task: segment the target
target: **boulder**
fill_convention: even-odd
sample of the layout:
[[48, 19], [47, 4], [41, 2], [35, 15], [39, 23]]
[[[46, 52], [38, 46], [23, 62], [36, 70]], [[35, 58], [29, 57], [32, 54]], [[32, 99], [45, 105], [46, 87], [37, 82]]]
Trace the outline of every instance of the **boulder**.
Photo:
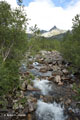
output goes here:
[[45, 58], [41, 58], [37, 60], [40, 64], [44, 64], [44, 62]]
[[47, 54], [47, 51], [43, 50], [39, 52], [43, 55], [43, 56]]
[[49, 64], [48, 69], [48, 71], [53, 71], [53, 69], [52, 64]]
[[71, 103], [71, 99], [67, 99], [65, 102], [65, 105], [70, 105]]
[[19, 73], [23, 74], [27, 72], [27, 68], [25, 64], [22, 64], [20, 68], [19, 69]]
[[49, 57], [46, 59], [45, 58], [45, 63], [52, 64], [53, 63], [53, 59]]
[[60, 81], [58, 84], [60, 86], [64, 85], [62, 84], [64, 83]]
[[23, 109], [24, 108], [22, 104], [19, 104], [18, 108], [19, 106], [19, 109]]
[[27, 90], [32, 91], [41, 91], [39, 89], [32, 87], [34, 86], [28, 85], [27, 88]]
[[34, 107], [33, 103], [29, 103], [28, 106], [29, 104], [29, 112], [33, 112], [34, 111]]
[[55, 82], [58, 83], [62, 82], [61, 81], [61, 79], [60, 75], [57, 75], [55, 78]]
[[13, 103], [17, 103], [19, 101], [17, 100], [13, 100]]
[[32, 115], [29, 113], [28, 112], [27, 119], [28, 120], [32, 120]]
[[62, 64], [62, 60], [56, 62], [58, 63], [56, 64], [61, 65]]
[[37, 98], [32, 97], [31, 100], [32, 102], [37, 103]]
[[27, 81], [25, 80], [22, 85], [21, 88], [21, 90], [25, 91], [27, 88]]
[[53, 71], [52, 74], [54, 76], [58, 75], [62, 76], [63, 75], [62, 71], [58, 70], [57, 71]]
[[32, 86], [29, 84], [28, 83], [27, 90], [34, 90], [33, 86]]
[[40, 72], [44, 73], [47, 72], [47, 68], [45, 67], [43, 68], [42, 69], [41, 67]]
[[59, 66], [55, 65], [53, 67], [53, 71], [57, 71], [61, 69]]
[[53, 102], [54, 98], [51, 96], [46, 96], [42, 98], [44, 102], [48, 103]]
[[24, 107], [23, 111], [25, 114], [30, 113], [36, 110], [37, 104], [37, 98], [35, 98], [31, 96], [27, 96], [26, 99], [27, 97], [27, 101]]
[[68, 74], [68, 70], [67, 69], [63, 69], [62, 71], [64, 74]]
[[22, 91], [20, 91], [20, 95], [21, 93], [20, 98], [24, 98], [24, 92]]
[[32, 102], [29, 102], [28, 104], [28, 108], [29, 112], [32, 112], [36, 110], [37, 106], [37, 104]]
[[54, 76], [52, 76], [48, 78], [48, 80], [53, 81], [54, 80]]
[[25, 114], [27, 114], [29, 112], [28, 108], [28, 104], [24, 107], [23, 112]]
[[66, 77], [68, 76], [64, 77], [66, 76], [62, 76], [62, 80], [66, 81], [70, 80], [70, 77]]
[[33, 103], [37, 103], [37, 98], [35, 98], [32, 96], [27, 96], [27, 102], [30, 103], [30, 102]]
[[55, 65], [56, 63], [56, 61], [53, 61], [52, 64]]

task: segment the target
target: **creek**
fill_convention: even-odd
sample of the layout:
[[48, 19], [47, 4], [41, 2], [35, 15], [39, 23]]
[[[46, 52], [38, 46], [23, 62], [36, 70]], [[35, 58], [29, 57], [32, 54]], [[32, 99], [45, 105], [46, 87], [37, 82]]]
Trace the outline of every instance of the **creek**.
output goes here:
[[[59, 52], [55, 51], [49, 52], [45, 51], [42, 51], [42, 54], [40, 54], [36, 55], [33, 59], [33, 57], [27, 60], [30, 60], [30, 63], [27, 70], [29, 71], [29, 73], [33, 74], [35, 78], [32, 81], [32, 86], [29, 86], [25, 94], [28, 98], [29, 97], [31, 96], [33, 100], [33, 102], [35, 98], [37, 102], [36, 103], [32, 103], [30, 102], [29, 104], [35, 105], [37, 106], [36, 109], [29, 110], [32, 111], [34, 112], [32, 113], [30, 113], [29, 117], [30, 119], [27, 120], [79, 120], [80, 118], [80, 112], [79, 108], [77, 111], [76, 103], [74, 99], [73, 101], [73, 95], [74, 97], [75, 93], [72, 88], [73, 84], [74, 83], [76, 79], [75, 76], [70, 73], [67, 68], [68, 68], [66, 61], [65, 63]], [[30, 117], [31, 114], [32, 117]]]
[[[59, 103], [56, 103], [55, 101], [51, 103], [49, 101], [48, 103], [44, 102], [40, 97], [37, 102], [37, 108], [35, 113], [36, 115], [36, 120], [65, 120], [69, 117], [66, 115], [65, 116], [64, 110], [65, 112], [64, 107], [64, 106]], [[29, 71], [37, 77], [35, 78], [37, 79], [33, 80], [33, 84], [34, 88], [36, 88], [40, 90], [40, 92], [35, 92], [36, 96], [38, 94], [45, 96], [43, 97], [48, 96], [50, 97], [51, 96], [50, 92], [52, 91], [52, 82], [48, 81], [50, 80], [44, 79], [39, 79], [39, 77], [44, 76], [50, 76], [51, 74], [51, 72], [49, 71], [45, 73], [43, 73], [39, 72], [39, 68], [40, 69], [42, 65], [40, 67], [40, 64], [36, 62], [37, 63], [33, 63], [34, 67], [35, 68]], [[34, 92], [33, 93], [34, 95]]]

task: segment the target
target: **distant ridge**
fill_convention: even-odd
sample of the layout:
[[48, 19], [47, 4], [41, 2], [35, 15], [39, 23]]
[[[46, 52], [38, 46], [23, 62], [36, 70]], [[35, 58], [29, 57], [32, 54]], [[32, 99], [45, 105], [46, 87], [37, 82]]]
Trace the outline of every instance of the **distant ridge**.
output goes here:
[[[55, 26], [50, 29], [50, 30], [45, 32], [41, 34], [41, 36], [46, 37], [51, 37], [62, 34], [68, 32], [66, 30], [62, 30], [58, 28]], [[45, 30], [44, 29], [44, 31], [45, 31]]]
[[49, 32], [45, 30], [41, 30], [40, 32], [41, 34], [44, 33]]
[[[40, 35], [37, 36], [48, 38], [51, 39], [62, 39], [65, 34], [67, 31], [66, 30], [62, 30], [58, 28], [55, 26], [53, 26], [49, 31], [45, 30], [40, 30]], [[32, 37], [33, 35], [33, 33], [27, 32], [28, 38]]]

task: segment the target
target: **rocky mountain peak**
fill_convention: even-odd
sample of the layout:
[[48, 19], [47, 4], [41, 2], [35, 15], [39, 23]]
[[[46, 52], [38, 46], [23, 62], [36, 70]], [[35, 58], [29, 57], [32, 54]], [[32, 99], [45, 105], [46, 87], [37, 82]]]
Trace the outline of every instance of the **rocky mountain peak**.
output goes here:
[[54, 27], [52, 27], [49, 31], [55, 30], [58, 29], [55, 25]]
[[49, 31], [42, 33], [42, 35], [40, 36], [49, 37], [47, 38], [54, 36], [66, 33], [66, 30], [62, 30], [58, 28], [56, 26], [52, 27]]

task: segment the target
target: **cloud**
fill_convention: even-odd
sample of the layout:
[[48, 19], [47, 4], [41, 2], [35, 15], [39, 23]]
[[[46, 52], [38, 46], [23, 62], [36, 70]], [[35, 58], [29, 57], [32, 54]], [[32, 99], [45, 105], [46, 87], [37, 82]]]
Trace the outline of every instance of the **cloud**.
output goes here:
[[29, 18], [31, 18], [30, 25], [32, 25], [37, 24], [39, 28], [48, 30], [55, 25], [59, 28], [61, 29], [65, 29], [66, 30], [71, 29], [72, 25], [72, 20], [76, 14], [78, 14], [80, 11], [80, 4], [79, 0], [76, 4], [72, 5], [71, 4], [66, 8], [65, 9], [61, 7], [57, 7], [53, 4], [51, 0], [35, 0], [35, 1], [30, 3], [28, 7], [26, 7], [27, 13]]
[[[28, 18], [32, 19], [29, 21], [30, 25], [30, 26], [34, 26], [36, 23], [40, 29], [43, 29], [48, 30], [55, 25], [59, 28], [62, 29], [66, 30], [71, 29], [72, 25], [72, 20], [76, 14], [80, 13], [80, 0], [76, 0], [78, 1], [74, 4], [70, 3], [66, 8], [58, 7], [56, 7], [54, 3], [53, 4], [52, 0], [34, 0], [34, 1], [29, 3], [29, 5], [25, 7], [25, 10], [28, 16]], [[7, 2], [9, 2], [14, 8], [17, 5], [16, 0], [7, 0]], [[73, 3], [73, 0], [72, 1]]]
[[16, 0], [0, 0], [1, 1], [7, 1], [7, 4], [8, 2], [11, 6], [13, 8], [17, 7], [17, 3]]

